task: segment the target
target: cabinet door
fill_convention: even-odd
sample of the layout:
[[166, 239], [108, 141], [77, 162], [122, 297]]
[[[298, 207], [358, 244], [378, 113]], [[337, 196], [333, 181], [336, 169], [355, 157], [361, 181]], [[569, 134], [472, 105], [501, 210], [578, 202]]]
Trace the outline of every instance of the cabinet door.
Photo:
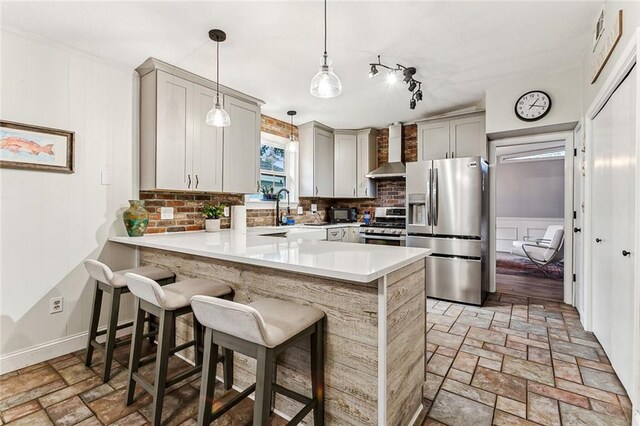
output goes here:
[[193, 116], [192, 110], [193, 106], [193, 84], [187, 81], [161, 71], [157, 71], [157, 131], [156, 164], [156, 189], [165, 189], [184, 190], [193, 188], [192, 178]]
[[357, 139], [355, 134], [345, 134], [337, 133], [334, 138], [335, 143], [334, 148], [334, 196], [344, 198], [354, 198], [356, 195], [356, 163]]
[[418, 131], [418, 160], [429, 160], [449, 158], [450, 154], [450, 124], [448, 120], [441, 122], [420, 124]]
[[344, 232], [344, 228], [329, 228], [331, 229], [327, 229], [327, 240], [330, 241], [341, 241], [343, 240]]
[[257, 193], [259, 162], [260, 138], [260, 109], [257, 105], [236, 99], [230, 96], [225, 96], [224, 103], [225, 110], [229, 113], [231, 122], [230, 126], [224, 128], [224, 147], [223, 188], [224, 192], [247, 193]]
[[460, 157], [481, 156], [486, 159], [487, 153], [487, 147], [485, 127], [485, 119], [484, 114], [481, 115], [453, 120], [450, 123], [450, 149], [452, 152], [449, 156]]
[[314, 137], [314, 176], [315, 192], [314, 196], [321, 197], [334, 197], [334, 148], [333, 133], [317, 128]]
[[348, 242], [354, 243], [358, 243], [360, 239], [359, 231], [359, 227], [349, 227], [348, 230]]
[[366, 175], [376, 168], [377, 162], [376, 137], [368, 131], [358, 133], [357, 138], [357, 158], [356, 171], [357, 181], [356, 196], [359, 198], [376, 198], [376, 190], [375, 181], [366, 177]]
[[213, 106], [215, 102], [215, 91], [194, 83], [194, 104], [193, 113], [194, 132], [193, 155], [193, 177], [194, 181], [192, 185], [193, 189], [201, 191], [213, 191], [218, 192], [222, 191], [223, 151], [223, 132], [222, 128], [210, 126], [206, 124], [206, 114]]

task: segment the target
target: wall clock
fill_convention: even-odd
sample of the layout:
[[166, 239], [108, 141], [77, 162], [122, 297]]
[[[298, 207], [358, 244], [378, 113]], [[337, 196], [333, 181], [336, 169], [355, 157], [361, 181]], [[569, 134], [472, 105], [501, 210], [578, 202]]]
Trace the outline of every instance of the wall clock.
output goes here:
[[550, 96], [544, 92], [539, 90], [535, 90], [523, 94], [516, 102], [514, 109], [516, 116], [521, 120], [529, 122], [540, 120], [549, 113], [552, 104]]

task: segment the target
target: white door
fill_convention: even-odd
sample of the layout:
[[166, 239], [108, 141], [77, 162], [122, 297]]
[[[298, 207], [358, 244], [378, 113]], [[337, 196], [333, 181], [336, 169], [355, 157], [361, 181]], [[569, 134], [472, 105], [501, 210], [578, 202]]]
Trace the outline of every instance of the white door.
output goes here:
[[[592, 267], [593, 329], [609, 358], [618, 376], [633, 400], [633, 373], [634, 311], [634, 259], [638, 255], [632, 252], [635, 245], [636, 155], [635, 148], [636, 126], [636, 73], [634, 69], [616, 90], [603, 108], [593, 120], [593, 179], [594, 183], [592, 196], [594, 233]], [[623, 251], [632, 253], [623, 256]]]
[[[610, 360], [623, 384], [631, 395], [634, 391], [634, 372], [632, 355], [634, 348], [634, 331], [632, 326], [634, 319], [634, 287], [635, 267], [634, 260], [638, 253], [632, 253], [635, 247], [636, 191], [636, 149], [635, 145], [636, 133], [636, 71], [634, 70], [627, 77], [612, 96], [613, 125], [612, 154], [611, 158], [612, 174], [612, 203], [614, 207], [612, 240], [613, 272], [611, 284], [612, 310], [612, 332]], [[633, 401], [634, 396], [630, 395]]]
[[357, 162], [356, 169], [357, 181], [356, 196], [359, 198], [376, 198], [376, 189], [375, 182], [365, 176], [376, 168], [377, 160], [376, 137], [367, 131], [357, 133]]
[[450, 154], [450, 125], [449, 121], [442, 121], [444, 122], [428, 123], [419, 125], [418, 132], [418, 160], [429, 160], [449, 158]]
[[475, 116], [451, 120], [450, 125], [450, 158], [455, 157], [460, 157], [481, 156], [487, 159], [487, 144], [485, 128], [485, 119], [484, 114]]
[[334, 151], [333, 134], [322, 129], [316, 128], [314, 138], [314, 176], [315, 192], [314, 196], [321, 197], [333, 197], [334, 193]]
[[156, 189], [184, 190], [193, 188], [192, 170], [193, 116], [192, 110], [193, 106], [193, 84], [180, 78], [161, 71], [157, 71], [157, 124]]
[[194, 83], [194, 105], [193, 112], [194, 133], [193, 156], [193, 177], [194, 181], [192, 187], [194, 190], [222, 192], [223, 150], [223, 132], [222, 128], [206, 125], [206, 114], [213, 106], [215, 102], [215, 91]]
[[223, 129], [224, 139], [223, 155], [224, 159], [223, 168], [223, 188], [224, 192], [247, 193], [257, 192], [258, 180], [260, 141], [260, 108], [256, 105], [225, 95], [224, 102], [224, 108], [230, 116], [231, 124]]
[[334, 133], [334, 196], [342, 198], [356, 198], [356, 167], [357, 163], [356, 158], [357, 145], [356, 134], [352, 134]]
[[574, 144], [575, 154], [573, 158], [574, 162], [574, 178], [573, 180], [574, 192], [573, 206], [574, 216], [573, 226], [580, 231], [574, 233], [573, 246], [573, 253], [574, 259], [573, 263], [574, 285], [574, 304], [581, 316], [584, 316], [584, 286], [582, 273], [583, 263], [583, 248], [584, 240], [582, 236], [584, 231], [583, 225], [584, 175], [584, 140], [582, 126], [574, 132]]

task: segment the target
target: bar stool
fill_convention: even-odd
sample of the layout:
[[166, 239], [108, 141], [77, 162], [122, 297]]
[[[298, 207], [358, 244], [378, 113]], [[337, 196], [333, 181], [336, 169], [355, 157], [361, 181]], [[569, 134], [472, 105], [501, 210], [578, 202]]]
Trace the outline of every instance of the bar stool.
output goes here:
[[[107, 265], [96, 260], [88, 259], [84, 261], [84, 265], [91, 278], [96, 281], [89, 330], [85, 362], [85, 366], [91, 366], [94, 348], [104, 351], [104, 361], [103, 382], [109, 381], [110, 377], [114, 349], [128, 343], [129, 338], [116, 343], [116, 334], [117, 330], [131, 326], [133, 321], [118, 325], [118, 319], [121, 295], [129, 293], [124, 276], [127, 272], [134, 272], [138, 274], [155, 280], [161, 285], [175, 282], [175, 273], [155, 266], [146, 266], [113, 272]], [[105, 292], [111, 294], [111, 299], [107, 329], [98, 331], [98, 327], [102, 305], [102, 297]], [[96, 338], [106, 333], [106, 339], [104, 345], [97, 342]], [[150, 332], [153, 323], [150, 318]]]
[[[136, 383], [140, 385], [153, 396], [152, 425], [160, 425], [165, 390], [175, 384], [201, 371], [202, 367], [201, 338], [202, 327], [195, 317], [193, 321], [194, 333], [194, 340], [176, 346], [171, 342], [175, 332], [175, 318], [191, 312], [190, 299], [196, 295], [205, 295], [213, 298], [222, 297], [232, 297], [232, 289], [226, 285], [203, 279], [190, 279], [163, 286], [151, 279], [135, 273], [126, 273], [125, 277], [128, 287], [135, 297], [134, 330], [130, 355], [128, 385], [126, 395], [127, 406], [133, 403]], [[141, 358], [142, 339], [144, 339], [143, 328], [145, 312], [157, 316], [159, 321], [157, 353]], [[168, 357], [191, 346], [195, 347], [195, 366], [182, 371], [167, 381]], [[213, 365], [220, 361], [224, 362], [224, 383], [226, 389], [230, 389], [233, 383], [233, 351], [225, 349], [223, 357], [213, 356]], [[138, 374], [139, 367], [156, 360], [155, 379], [153, 384], [146, 381]]]
[[[202, 373], [198, 419], [198, 426], [208, 425], [253, 392], [255, 390], [253, 426], [267, 425], [276, 392], [306, 405], [287, 424], [296, 425], [312, 410], [314, 411], [314, 425], [324, 425], [324, 370], [323, 325], [324, 312], [315, 308], [294, 303], [271, 299], [264, 299], [246, 305], [227, 300], [199, 295], [190, 299], [194, 315], [205, 328], [204, 347], [204, 360]], [[215, 386], [216, 356], [219, 345], [257, 359], [256, 382], [214, 412], [211, 413]], [[276, 356], [301, 340], [310, 337], [312, 392], [313, 396], [310, 398], [278, 385], [274, 367]]]

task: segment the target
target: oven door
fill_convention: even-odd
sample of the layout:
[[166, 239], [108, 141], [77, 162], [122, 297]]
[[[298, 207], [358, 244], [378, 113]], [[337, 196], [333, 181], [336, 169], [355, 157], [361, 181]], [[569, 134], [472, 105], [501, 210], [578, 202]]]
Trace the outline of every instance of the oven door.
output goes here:
[[360, 234], [360, 242], [366, 244], [371, 244], [393, 246], [405, 246], [406, 242], [406, 236], [388, 236], [380, 235], [364, 234]]

